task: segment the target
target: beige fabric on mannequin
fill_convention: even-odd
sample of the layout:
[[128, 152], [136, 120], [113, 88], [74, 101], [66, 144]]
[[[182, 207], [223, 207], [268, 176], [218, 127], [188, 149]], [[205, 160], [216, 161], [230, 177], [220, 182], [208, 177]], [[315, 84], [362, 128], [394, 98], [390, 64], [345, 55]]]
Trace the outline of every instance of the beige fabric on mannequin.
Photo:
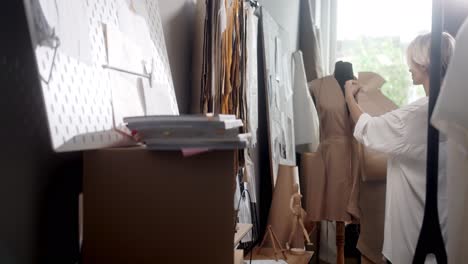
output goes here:
[[[323, 203], [318, 203], [316, 202], [322, 200], [321, 192], [313, 192], [307, 191], [313, 189], [325, 189], [325, 172], [324, 163], [321, 154], [318, 152], [314, 152], [312, 153], [301, 153], [300, 169], [301, 177], [300, 176], [301, 184], [301, 188], [304, 194], [303, 203], [304, 208], [309, 215], [323, 215]], [[306, 218], [310, 221], [310, 217]]]
[[[357, 157], [357, 149], [355, 149], [354, 139], [352, 135], [352, 124], [347, 109], [343, 93], [336, 79], [332, 76], [328, 76], [323, 78], [315, 80], [309, 84], [309, 88], [315, 99], [317, 110], [320, 120], [320, 143], [318, 152], [324, 163], [325, 172], [322, 176], [314, 173], [310, 175], [303, 175], [303, 177], [310, 177], [312, 182], [305, 195], [313, 195], [318, 198], [315, 200], [308, 199], [308, 207], [323, 208], [308, 213], [308, 221], [319, 221], [324, 220], [350, 222], [354, 219], [359, 217], [357, 201], [357, 195], [352, 194], [354, 184], [357, 178], [357, 168], [358, 164], [357, 159], [352, 157]], [[325, 184], [320, 186], [313, 182], [325, 182]]]

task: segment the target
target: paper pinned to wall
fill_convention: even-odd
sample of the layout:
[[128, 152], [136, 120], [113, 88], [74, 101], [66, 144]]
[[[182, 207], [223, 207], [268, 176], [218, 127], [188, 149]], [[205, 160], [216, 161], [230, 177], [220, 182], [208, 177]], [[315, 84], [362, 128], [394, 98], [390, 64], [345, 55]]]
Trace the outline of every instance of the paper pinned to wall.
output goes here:
[[292, 120], [283, 112], [281, 114], [281, 132], [284, 142], [284, 149], [282, 149], [282, 155], [280, 163], [284, 165], [295, 165], [295, 162], [292, 162], [293, 158], [293, 155], [295, 155], [293, 147], [291, 144], [287, 144], [286, 139], [290, 139], [294, 137], [293, 133], [294, 133], [292, 126], [293, 126]]
[[272, 86], [273, 96], [272, 100], [274, 100], [276, 109], [278, 111], [280, 111], [281, 107], [281, 93], [282, 89], [280, 89], [279, 84], [278, 82], [272, 82]]
[[114, 121], [114, 124], [116, 128], [122, 127], [124, 118], [131, 116], [144, 116], [144, 108], [142, 104], [142, 100], [141, 95], [138, 90], [138, 78], [125, 76], [121, 73], [113, 73], [111, 81], [112, 85], [111, 91], [112, 95], [112, 105]]
[[150, 31], [146, 21], [143, 17], [131, 10], [138, 8], [139, 12], [146, 12], [146, 5], [141, 4], [143, 1], [130, 1], [130, 5], [125, 2], [126, 1], [121, 0], [119, 7], [117, 10], [117, 17], [119, 25], [119, 30], [128, 38], [133, 42], [140, 47], [141, 51], [146, 57], [150, 57], [153, 50], [153, 42], [150, 36]]
[[282, 81], [281, 76], [283, 71], [282, 66], [282, 56], [281, 39], [278, 37], [276, 37], [275, 40], [275, 73], [276, 81], [280, 82], [281, 81]]
[[144, 85], [144, 89], [146, 109], [146, 115], [178, 115], [178, 109], [177, 105], [172, 98], [171, 90], [169, 84], [164, 83], [160, 83], [153, 81], [153, 86], [151, 87], [147, 81], [143, 81]]
[[[286, 123], [287, 129], [286, 127], [287, 134], [287, 138], [292, 139], [295, 141], [294, 128], [293, 119], [289, 117], [287, 117]], [[295, 148], [294, 144], [287, 144], [287, 150], [288, 164], [293, 165], [296, 163], [291, 161], [296, 159], [294, 158], [296, 154], [295, 152]]]
[[86, 64], [92, 64], [91, 46], [90, 39], [89, 24], [83, 21], [88, 21], [86, 1], [77, 1], [39, 0], [44, 14], [49, 24], [54, 30], [60, 41], [59, 50], [72, 57]]
[[285, 99], [288, 101], [292, 98], [293, 94], [292, 86], [291, 71], [290, 63], [291, 61], [291, 57], [288, 52], [282, 55], [282, 62], [283, 68], [282, 66], [283, 74]]
[[295, 165], [296, 160], [295, 155], [294, 132], [293, 93], [291, 79], [291, 55], [288, 46], [288, 33], [283, 31], [267, 12], [263, 9], [262, 16], [264, 57], [266, 90], [267, 94], [269, 137], [271, 164], [271, 170], [273, 185], [276, 183], [278, 164]]
[[118, 29], [109, 25], [105, 25], [104, 28], [106, 42], [107, 54], [107, 61], [108, 65], [116, 68], [143, 74], [144, 72], [145, 59], [142, 53], [142, 49], [131, 39], [125, 35]]
[[[268, 96], [268, 100], [270, 110], [274, 105], [275, 103], [273, 96], [274, 95], [273, 88], [267, 90]], [[269, 87], [273, 87], [273, 82], [274, 84], [273, 77], [274, 76], [269, 75], [268, 78]]]
[[[160, 67], [160, 63], [164, 60], [164, 55], [156, 47], [151, 37], [150, 30], [145, 18], [149, 14], [144, 0], [118, 0], [117, 17], [119, 29], [127, 43], [133, 43], [128, 45], [132, 51], [127, 53], [134, 53], [133, 58], [129, 58], [132, 62], [126, 65], [132, 65], [134, 72], [147, 74], [154, 73], [154, 69]], [[168, 82], [165, 82], [153, 75], [151, 82], [151, 86], [148, 79], [143, 79], [141, 83], [141, 89], [144, 93], [145, 115], [175, 115], [179, 114], [177, 103], [173, 89], [172, 84]]]
[[[112, 97], [114, 113], [114, 121], [116, 126], [122, 125], [124, 117], [163, 114], [169, 115], [178, 113], [178, 109], [172, 98], [171, 88], [169, 84], [156, 82], [153, 78], [151, 85], [148, 79], [141, 79], [129, 74], [120, 73], [116, 73], [115, 76], [122, 76], [119, 78], [112, 79], [113, 84], [112, 91]], [[153, 49], [152, 44], [142, 47], [133, 40], [139, 33], [127, 35], [116, 28], [105, 24], [104, 28], [106, 40], [108, 65], [117, 68], [137, 73], [144, 74], [152, 70], [153, 65], [148, 66], [148, 61], [152, 52], [144, 49]], [[130, 14], [127, 12], [121, 11], [120, 17], [127, 17], [123, 20], [133, 25], [142, 24], [147, 24], [139, 16]], [[128, 31], [130, 29], [125, 26], [124, 30]], [[148, 39], [149, 43], [152, 40]]]

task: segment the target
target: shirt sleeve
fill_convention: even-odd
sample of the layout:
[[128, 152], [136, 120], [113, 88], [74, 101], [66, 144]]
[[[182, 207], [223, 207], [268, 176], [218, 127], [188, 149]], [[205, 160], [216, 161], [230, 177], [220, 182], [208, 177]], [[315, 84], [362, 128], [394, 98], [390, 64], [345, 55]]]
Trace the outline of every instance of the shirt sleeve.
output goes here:
[[361, 115], [355, 127], [354, 136], [359, 142], [369, 149], [390, 155], [398, 155], [404, 153], [404, 134], [405, 126], [401, 117], [396, 110], [377, 117], [372, 117], [368, 114], [365, 113]]
[[362, 114], [355, 126], [354, 137], [362, 144], [366, 147], [372, 150], [384, 153], [390, 156], [404, 156], [411, 159], [418, 160], [423, 160], [426, 158], [427, 144], [425, 144], [427, 137], [427, 125], [426, 118], [424, 114], [415, 119], [414, 111], [419, 111], [420, 104], [413, 104], [387, 113], [377, 117], [372, 117], [367, 113]]

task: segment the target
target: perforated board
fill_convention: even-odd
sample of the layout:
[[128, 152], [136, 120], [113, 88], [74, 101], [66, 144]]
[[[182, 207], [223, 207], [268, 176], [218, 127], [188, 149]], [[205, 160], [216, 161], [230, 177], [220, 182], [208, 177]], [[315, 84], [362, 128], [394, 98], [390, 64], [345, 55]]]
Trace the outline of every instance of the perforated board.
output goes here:
[[263, 34], [262, 39], [264, 52], [265, 84], [266, 90], [269, 140], [269, 144], [271, 164], [271, 170], [273, 186], [276, 182], [279, 164], [296, 166], [294, 128], [294, 122], [292, 84], [291, 74], [292, 70], [292, 55], [289, 49], [289, 40], [288, 35], [274, 20], [266, 10], [262, 7], [262, 20]]
[[[49, 85], [42, 81], [42, 89], [53, 147], [57, 151], [67, 151], [93, 149], [128, 144], [128, 137], [114, 130], [114, 124], [111, 98], [111, 76], [115, 73], [101, 67], [107, 62], [103, 24], [118, 27], [117, 10], [117, 0], [86, 0], [86, 15], [81, 22], [89, 24], [89, 37], [91, 46], [92, 64], [87, 64], [69, 56], [59, 49], [56, 56], [55, 65], [52, 69]], [[137, 8], [137, 13], [146, 19], [154, 45], [153, 54], [148, 54], [154, 58], [153, 76], [152, 80], [156, 89], [165, 86], [171, 90], [173, 101], [177, 110], [177, 105], [164, 38], [163, 30], [159, 13], [158, 1], [148, 0], [134, 0], [136, 6], [144, 6], [143, 10]], [[54, 51], [46, 47], [37, 47], [36, 54], [39, 72], [43, 76], [48, 76], [51, 69], [52, 60]]]

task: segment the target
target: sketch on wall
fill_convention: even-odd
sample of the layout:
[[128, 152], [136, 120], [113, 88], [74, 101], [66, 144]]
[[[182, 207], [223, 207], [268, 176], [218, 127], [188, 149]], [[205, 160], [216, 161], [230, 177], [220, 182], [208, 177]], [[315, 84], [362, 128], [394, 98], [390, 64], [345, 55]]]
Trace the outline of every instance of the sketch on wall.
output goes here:
[[276, 182], [279, 164], [292, 165], [296, 165], [295, 151], [294, 128], [293, 101], [292, 79], [291, 77], [292, 65], [291, 54], [289, 50], [288, 39], [288, 35], [272, 18], [264, 8], [262, 11], [262, 30], [263, 34], [262, 39], [264, 52], [263, 57], [265, 68], [264, 76], [266, 85], [268, 125], [270, 154], [273, 186]]

